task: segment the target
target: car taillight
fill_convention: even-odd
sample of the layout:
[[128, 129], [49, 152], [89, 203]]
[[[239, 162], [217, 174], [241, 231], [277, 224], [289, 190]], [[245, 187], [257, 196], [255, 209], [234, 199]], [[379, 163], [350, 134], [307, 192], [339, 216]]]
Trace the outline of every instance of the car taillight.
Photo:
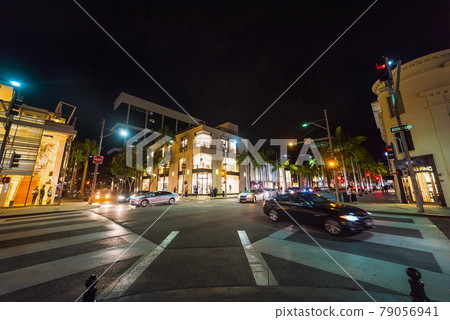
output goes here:
[[263, 200], [263, 206], [265, 206], [266, 202], [267, 201]]

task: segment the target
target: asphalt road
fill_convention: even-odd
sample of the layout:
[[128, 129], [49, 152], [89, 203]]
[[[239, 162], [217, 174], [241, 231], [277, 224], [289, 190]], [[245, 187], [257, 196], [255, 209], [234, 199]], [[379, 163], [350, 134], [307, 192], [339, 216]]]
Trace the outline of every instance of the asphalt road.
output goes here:
[[189, 197], [171, 206], [165, 205], [136, 209], [127, 204], [105, 205], [92, 211], [64, 213], [0, 220], [0, 301], [74, 301], [84, 293], [84, 279], [92, 273], [102, 275], [98, 285], [97, 298], [101, 301], [377, 301], [408, 301], [409, 287], [404, 269], [410, 265], [421, 270], [427, 293], [432, 300], [448, 301], [450, 296], [450, 240], [440, 229], [447, 230], [450, 220], [445, 219], [381, 214], [375, 214], [376, 228], [362, 233], [333, 237], [318, 227], [298, 226], [292, 221], [284, 220], [274, 223], [263, 214], [261, 203], [239, 203], [234, 199], [196, 199]]

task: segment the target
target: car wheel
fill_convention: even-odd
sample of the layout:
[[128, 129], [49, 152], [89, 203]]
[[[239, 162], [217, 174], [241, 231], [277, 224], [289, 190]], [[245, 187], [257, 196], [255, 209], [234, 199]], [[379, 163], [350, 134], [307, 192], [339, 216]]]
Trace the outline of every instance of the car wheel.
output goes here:
[[327, 219], [326, 221], [325, 219], [324, 226], [325, 230], [332, 235], [339, 235], [342, 231], [342, 227], [338, 221], [331, 219]]
[[171, 205], [175, 202], [175, 199], [174, 198], [170, 198], [168, 203]]
[[257, 200], [256, 196], [254, 196], [253, 201], [255, 204], [257, 201]]
[[274, 210], [272, 209], [269, 213], [269, 217], [273, 222], [277, 222], [279, 220], [278, 213]]
[[150, 203], [146, 200], [144, 200], [141, 202], [141, 206], [143, 207], [147, 207], [149, 204]]

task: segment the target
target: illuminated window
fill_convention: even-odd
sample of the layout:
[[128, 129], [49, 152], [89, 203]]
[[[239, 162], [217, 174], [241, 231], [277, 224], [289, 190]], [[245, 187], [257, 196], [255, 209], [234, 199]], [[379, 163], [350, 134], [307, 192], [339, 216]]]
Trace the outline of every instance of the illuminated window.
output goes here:
[[224, 158], [223, 161], [223, 167], [226, 171], [233, 172], [238, 172], [237, 167], [236, 159], [230, 158]]
[[194, 141], [194, 146], [197, 147], [210, 147], [212, 139], [210, 133], [209, 133], [205, 131], [201, 131], [197, 133], [195, 138]]
[[230, 139], [229, 142], [229, 151], [230, 153], [234, 153], [234, 154], [236, 153], [237, 145], [237, 141], [234, 139]]
[[183, 137], [182, 139], [181, 137], [181, 147], [186, 148], [187, 148], [188, 139], [187, 137]]
[[203, 154], [202, 153], [194, 155], [193, 160], [193, 168], [196, 169], [200, 169], [202, 168], [207, 169], [211, 169], [212, 160], [212, 156], [208, 154]]

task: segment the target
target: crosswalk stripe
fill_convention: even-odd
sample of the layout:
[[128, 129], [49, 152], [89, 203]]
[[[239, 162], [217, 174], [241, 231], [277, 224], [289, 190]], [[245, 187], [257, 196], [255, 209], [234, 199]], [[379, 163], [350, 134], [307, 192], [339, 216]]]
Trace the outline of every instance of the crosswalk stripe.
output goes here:
[[17, 224], [17, 225], [25, 223], [29, 223], [34, 222], [52, 220], [57, 220], [72, 217], [91, 216], [91, 214], [89, 214], [78, 212], [80, 213], [74, 213], [61, 215], [53, 214], [51, 216], [45, 215], [47, 216], [41, 216], [24, 219], [25, 218], [19, 219], [13, 219], [15, 220], [6, 219], [0, 220], [0, 224], [1, 226]]
[[19, 232], [15, 232], [4, 234], [0, 234], [0, 241], [10, 240], [29, 237], [61, 232], [70, 231], [74, 230], [100, 226], [105, 226], [109, 225], [102, 221], [96, 221], [92, 222], [89, 222], [71, 225], [56, 227], [46, 228], [27, 231]]
[[180, 231], [173, 231], [150, 253], [142, 257], [137, 261], [115, 281], [97, 297], [98, 302], [106, 297], [109, 299], [118, 297], [122, 296], [125, 292], [137, 279], [148, 267], [164, 250], [176, 236]]
[[22, 228], [29, 227], [35, 227], [47, 225], [52, 224], [61, 224], [71, 222], [75, 222], [77, 221], [82, 222], [98, 220], [102, 220], [100, 218], [92, 217], [73, 217], [71, 218], [55, 220], [51, 220], [39, 222], [35, 222], [22, 224], [8, 225], [4, 226], [0, 226], [0, 231], [5, 230], [9, 230]]
[[[357, 280], [383, 287], [400, 292], [409, 293], [410, 289], [405, 272], [405, 270], [408, 266], [385, 261], [352, 254], [350, 253], [327, 249], [327, 250], [337, 261], [341, 261], [345, 269]], [[267, 254], [318, 269], [343, 276], [347, 277], [322, 251], [322, 249], [316, 246], [303, 244], [267, 237], [252, 244], [254, 249]], [[441, 301], [447, 301], [450, 294], [450, 277], [447, 275], [426, 270], [421, 271], [423, 280], [427, 285], [427, 293], [430, 299]], [[308, 259], [303, 258], [307, 255]]]
[[253, 250], [252, 244], [251, 244], [245, 231], [239, 229], [238, 233], [253, 275], [256, 283], [259, 286], [278, 286], [278, 283], [266, 262], [260, 252]]
[[128, 244], [106, 249], [70, 257], [36, 265], [0, 274], [0, 295], [2, 295], [43, 283], [68, 276], [76, 273], [113, 263], [125, 250], [125, 254], [120, 258], [123, 260], [141, 255], [154, 249], [157, 246], [148, 241], [138, 241], [126, 252], [127, 248], [131, 245]]
[[0, 259], [5, 259], [19, 256], [34, 253], [58, 248], [62, 248], [68, 246], [80, 244], [92, 241], [118, 237], [130, 233], [124, 229], [121, 230], [115, 230], [91, 233], [92, 234], [85, 234], [77, 236], [63, 238], [22, 245], [4, 248], [0, 249]]

